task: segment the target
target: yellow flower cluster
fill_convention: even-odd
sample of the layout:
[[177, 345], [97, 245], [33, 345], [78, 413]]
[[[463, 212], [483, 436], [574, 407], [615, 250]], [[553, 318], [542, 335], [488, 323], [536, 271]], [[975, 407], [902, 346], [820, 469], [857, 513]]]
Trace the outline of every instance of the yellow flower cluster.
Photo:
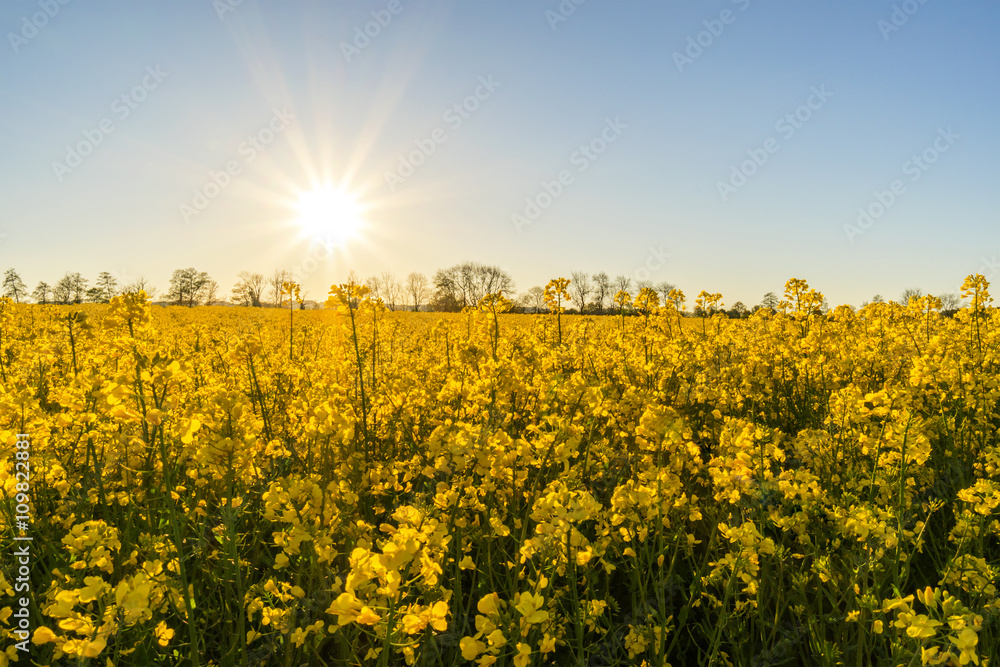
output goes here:
[[[12, 453], [19, 432], [31, 438], [29, 486], [9, 455], [0, 464], [3, 530], [13, 535], [15, 510], [30, 486], [32, 663], [40, 664], [164, 665], [285, 664], [376, 665], [754, 665], [758, 664], [989, 665], [1000, 653], [1000, 323], [983, 276], [969, 276], [962, 288], [968, 306], [946, 315], [934, 297], [826, 311], [823, 296], [799, 278], [786, 283], [783, 303], [740, 320], [725, 317], [722, 294], [702, 291], [695, 301], [698, 317], [684, 317], [684, 293], [618, 292], [614, 316], [567, 315], [571, 281], [557, 277], [544, 290], [549, 314], [511, 315], [512, 303], [496, 292], [456, 314], [391, 312], [361, 284], [334, 285], [325, 310], [293, 312], [300, 287], [285, 283], [290, 309], [152, 308], [144, 294], [122, 295], [107, 305], [61, 306], [0, 303], [0, 440]], [[26, 660], [13, 646], [16, 560], [0, 561], [1, 666]]]

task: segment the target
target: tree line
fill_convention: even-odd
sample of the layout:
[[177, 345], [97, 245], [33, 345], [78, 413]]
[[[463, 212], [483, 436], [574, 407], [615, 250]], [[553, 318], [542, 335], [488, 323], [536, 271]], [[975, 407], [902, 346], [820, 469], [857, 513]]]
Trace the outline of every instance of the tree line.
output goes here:
[[[391, 310], [425, 310], [441, 312], [457, 312], [476, 305], [488, 294], [501, 294], [512, 302], [514, 311], [542, 313], [549, 311], [543, 287], [535, 286], [517, 295], [513, 277], [499, 266], [465, 262], [437, 271], [431, 279], [419, 272], [409, 273], [402, 281], [389, 271], [362, 279], [352, 270], [348, 276], [348, 284], [365, 284], [373, 299], [379, 299]], [[189, 307], [214, 304], [232, 304], [250, 307], [282, 306], [287, 295], [282, 286], [294, 278], [290, 271], [278, 269], [268, 276], [258, 272], [240, 271], [226, 301], [219, 284], [204, 271], [188, 268], [174, 270], [162, 302]], [[111, 272], [100, 272], [93, 286], [79, 272], [68, 272], [51, 286], [43, 280], [30, 292], [16, 270], [6, 269], [2, 286], [3, 295], [17, 302], [32, 300], [40, 304], [106, 303], [120, 293], [144, 291], [154, 301], [160, 292], [145, 277], [122, 284]], [[597, 314], [620, 313], [623, 306], [614, 299], [621, 292], [633, 297], [646, 289], [656, 292], [666, 304], [675, 285], [669, 282], [633, 281], [630, 276], [618, 275], [613, 278], [603, 271], [593, 274], [571, 272], [568, 289], [571, 306], [567, 313]], [[744, 317], [762, 308], [777, 309], [780, 301], [775, 292], [767, 292], [756, 306], [750, 307], [738, 301], [728, 309], [712, 306], [712, 312], [724, 312], [732, 318]], [[957, 310], [961, 304], [957, 294], [938, 295], [944, 312]], [[906, 289], [898, 301], [905, 306], [911, 297], [924, 295], [921, 289]], [[874, 295], [872, 302], [884, 302], [882, 295]], [[702, 315], [697, 305], [694, 314]], [[303, 293], [300, 308], [305, 306]]]
[[[205, 272], [192, 268], [175, 270], [170, 278], [169, 289], [161, 296], [167, 303], [191, 307], [198, 305], [229, 303], [255, 307], [281, 305], [286, 295], [283, 291], [282, 284], [293, 279], [289, 271], [279, 270], [266, 277], [262, 274], [243, 271], [231, 291], [231, 302], [222, 301], [223, 294], [219, 284]], [[123, 293], [145, 291], [151, 300], [155, 300], [160, 292], [145, 276], [126, 283], [120, 282], [111, 272], [101, 272], [93, 286], [79, 272], [68, 272], [52, 285], [42, 280], [31, 292], [14, 268], [6, 270], [2, 286], [3, 295], [17, 302], [25, 301], [29, 298], [40, 304], [108, 303], [113, 297]]]

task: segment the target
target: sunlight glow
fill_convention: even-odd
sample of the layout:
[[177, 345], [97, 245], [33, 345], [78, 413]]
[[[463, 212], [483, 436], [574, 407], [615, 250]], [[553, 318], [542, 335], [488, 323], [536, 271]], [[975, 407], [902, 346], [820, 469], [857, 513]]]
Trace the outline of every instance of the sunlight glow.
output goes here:
[[315, 239], [331, 240], [338, 243], [343, 243], [357, 236], [364, 226], [364, 210], [355, 197], [343, 188], [321, 187], [300, 194], [297, 206], [298, 214], [297, 221], [304, 233]]

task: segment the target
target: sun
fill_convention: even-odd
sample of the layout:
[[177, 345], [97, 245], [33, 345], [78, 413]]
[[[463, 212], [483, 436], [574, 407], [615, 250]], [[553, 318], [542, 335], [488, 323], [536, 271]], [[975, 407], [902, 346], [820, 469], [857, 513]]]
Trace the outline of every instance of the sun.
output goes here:
[[315, 239], [343, 242], [355, 237], [364, 226], [364, 209], [354, 196], [343, 188], [322, 187], [300, 193], [296, 208], [298, 212], [297, 222], [304, 233]]

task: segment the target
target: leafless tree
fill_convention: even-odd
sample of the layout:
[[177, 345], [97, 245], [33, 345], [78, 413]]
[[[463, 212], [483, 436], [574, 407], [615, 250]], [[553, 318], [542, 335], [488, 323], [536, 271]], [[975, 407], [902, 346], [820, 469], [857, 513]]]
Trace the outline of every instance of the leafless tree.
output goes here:
[[382, 298], [385, 304], [392, 310], [396, 310], [397, 303], [402, 299], [402, 289], [400, 284], [392, 272], [383, 272], [380, 277], [380, 284], [382, 292]]
[[43, 281], [40, 281], [33, 292], [31, 296], [35, 299], [36, 303], [42, 304], [46, 304], [50, 302], [52, 291], [51, 287]]
[[419, 311], [421, 304], [430, 296], [429, 283], [428, 279], [422, 273], [412, 272], [407, 276], [406, 285], [406, 292], [412, 303], [414, 311]]
[[232, 293], [234, 300], [244, 306], [253, 307], [261, 307], [262, 303], [261, 298], [266, 285], [266, 280], [262, 274], [245, 271], [241, 271], [238, 275], [238, 279], [236, 284], [233, 288]]
[[606, 305], [609, 299], [613, 296], [612, 283], [608, 275], [603, 271], [593, 275], [594, 297], [594, 301], [599, 314], [603, 314]]
[[667, 303], [669, 296], [669, 292], [675, 288], [675, 285], [665, 281], [660, 281], [655, 287], [656, 291], [660, 294], [661, 298], [661, 303]]
[[59, 304], [82, 303], [86, 297], [87, 285], [87, 280], [78, 272], [71, 273], [67, 272], [56, 284], [53, 290], [53, 300]]
[[908, 306], [910, 299], [915, 297], [919, 297], [923, 296], [923, 291], [918, 288], [908, 288], [903, 291], [900, 298], [899, 303], [904, 306]]
[[547, 308], [545, 301], [544, 289], [539, 286], [534, 286], [521, 296], [521, 301], [524, 307], [534, 312], [545, 312]]
[[507, 272], [496, 266], [489, 266], [471, 262], [466, 262], [447, 269], [439, 269], [434, 278], [435, 294], [435, 307], [440, 310], [460, 310], [462, 307], [476, 305], [485, 294], [501, 293], [508, 297], [514, 293], [514, 281]]
[[154, 299], [158, 291], [147, 279], [141, 276], [139, 278], [126, 285], [123, 289], [123, 293], [136, 293], [140, 291], [144, 291], [150, 300]]
[[[344, 284], [349, 287], [360, 286], [365, 286], [371, 289], [371, 285], [361, 280], [353, 269], [348, 272], [347, 279]], [[349, 304], [351, 308], [356, 308], [359, 306], [360, 300], [351, 296], [349, 299]], [[373, 295], [370, 291], [366, 298], [373, 298]]]
[[569, 288], [572, 301], [576, 304], [581, 314], [585, 311], [587, 299], [593, 291], [593, 285], [590, 278], [587, 273], [581, 272], [572, 272]]
[[957, 294], [951, 293], [945, 293], [938, 296], [942, 304], [941, 308], [942, 312], [953, 312], [957, 310], [961, 307], [961, 299]]
[[614, 292], [623, 291], [633, 296], [632, 285], [632, 281], [630, 277], [622, 275], [618, 275], [614, 280], [613, 286]]
[[205, 288], [205, 305], [211, 305], [218, 299], [219, 287], [218, 281], [210, 280]]
[[293, 278], [291, 272], [283, 269], [278, 269], [267, 279], [267, 285], [270, 291], [270, 303], [276, 306], [281, 306], [283, 299], [283, 284], [287, 281], [291, 281]]
[[372, 275], [363, 282], [369, 289], [369, 297], [373, 300], [383, 299], [383, 287], [382, 282], [379, 276]]

